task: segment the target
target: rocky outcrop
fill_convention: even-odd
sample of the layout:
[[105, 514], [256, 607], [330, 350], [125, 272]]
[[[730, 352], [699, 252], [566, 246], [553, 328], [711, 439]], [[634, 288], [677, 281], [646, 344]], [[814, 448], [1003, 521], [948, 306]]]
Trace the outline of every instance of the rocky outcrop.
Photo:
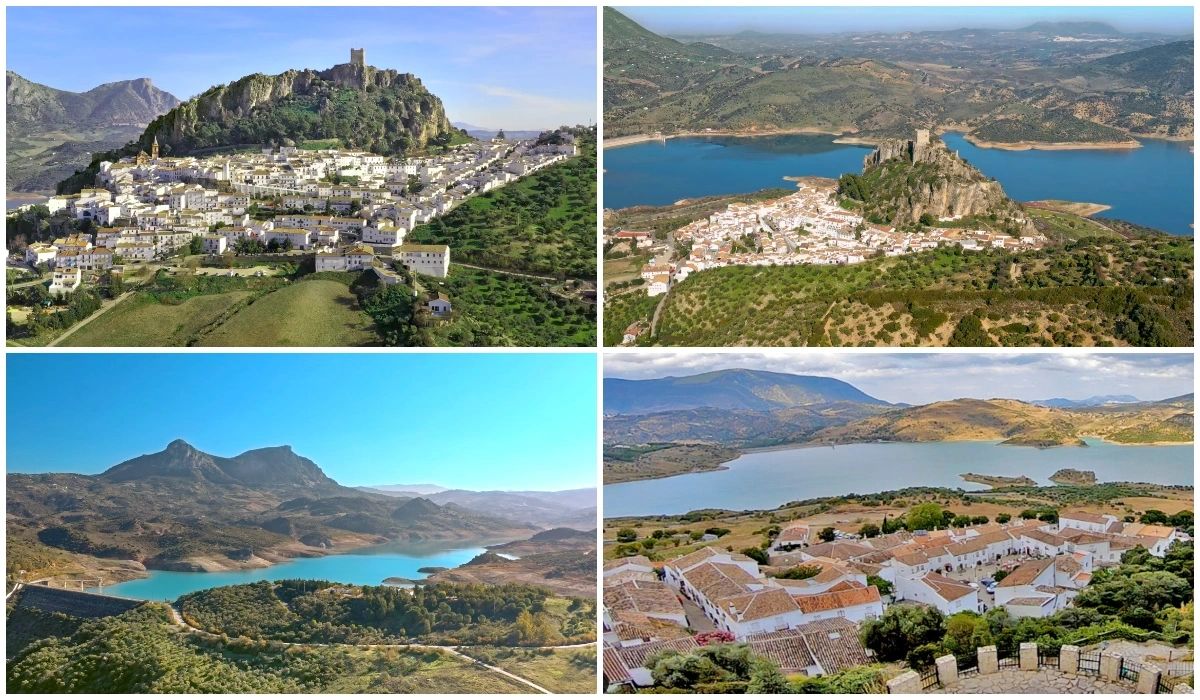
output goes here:
[[[353, 90], [363, 102], [373, 104], [387, 96], [385, 111], [394, 119], [388, 124], [407, 134], [410, 147], [422, 148], [431, 140], [453, 130], [440, 99], [428, 91], [414, 74], [346, 63], [322, 71], [308, 70], [289, 70], [277, 75], [252, 74], [226, 85], [217, 86], [181, 104], [149, 125], [139, 141], [139, 146], [146, 151], [156, 136], [164, 153], [179, 155], [203, 148], [237, 144], [233, 142], [215, 143], [211, 135], [213, 131], [223, 132], [218, 141], [238, 140], [239, 136], [253, 138], [259, 135], [241, 123], [260, 110], [266, 109], [290, 98], [311, 97], [318, 115], [335, 111], [337, 90]], [[289, 138], [328, 138], [335, 134], [294, 134]]]
[[865, 158], [863, 175], [857, 181], [868, 194], [866, 212], [895, 226], [911, 226], [923, 222], [970, 218], [986, 218], [996, 226], [1014, 233], [1033, 233], [1032, 224], [1027, 221], [1021, 208], [1007, 197], [999, 183], [985, 176], [946, 147], [945, 143], [921, 129], [913, 140], [892, 139], [883, 141]]

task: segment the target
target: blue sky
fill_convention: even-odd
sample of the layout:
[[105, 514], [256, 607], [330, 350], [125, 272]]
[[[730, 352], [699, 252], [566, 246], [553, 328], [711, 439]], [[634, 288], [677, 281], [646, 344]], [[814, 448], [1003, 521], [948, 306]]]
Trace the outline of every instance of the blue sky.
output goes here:
[[445, 103], [450, 119], [492, 128], [537, 129], [595, 121], [596, 26], [594, 8], [454, 7], [230, 7], [175, 8], [127, 7], [7, 7], [7, 67], [28, 79], [63, 90], [84, 91], [106, 82], [144, 77], [182, 99], [254, 72], [273, 74], [292, 68], [324, 69], [348, 61], [350, 47], [365, 48], [368, 64], [416, 74]]
[[290, 445], [343, 485], [435, 483], [452, 489], [552, 490], [595, 486], [596, 459], [596, 362], [594, 354], [439, 353], [225, 354], [40, 354], [7, 355], [7, 463], [9, 471], [98, 473], [126, 459], [163, 449], [171, 440], [181, 437], [205, 452], [228, 457], [256, 447]]
[[1152, 31], [1173, 34], [1191, 34], [1193, 23], [1191, 7], [914, 7], [903, 6], [869, 7], [857, 6], [851, 7], [622, 7], [617, 8], [652, 31], [671, 34], [702, 33], [735, 33], [747, 30], [778, 33], [822, 33], [880, 31], [886, 32], [970, 28], [1017, 28], [1039, 21], [1104, 21], [1123, 31]]
[[850, 383], [869, 394], [886, 401], [918, 404], [960, 398], [1011, 398], [1029, 401], [1063, 397], [1078, 400], [1098, 395], [1129, 394], [1144, 400], [1156, 400], [1191, 393], [1195, 382], [1192, 353], [1110, 353], [1075, 350], [1069, 352], [983, 352], [977, 353], [919, 352], [909, 353], [817, 352], [765, 353], [759, 352], [689, 353], [664, 352], [608, 354], [604, 366], [604, 376], [634, 379], [692, 375], [720, 369], [742, 368], [837, 378]]

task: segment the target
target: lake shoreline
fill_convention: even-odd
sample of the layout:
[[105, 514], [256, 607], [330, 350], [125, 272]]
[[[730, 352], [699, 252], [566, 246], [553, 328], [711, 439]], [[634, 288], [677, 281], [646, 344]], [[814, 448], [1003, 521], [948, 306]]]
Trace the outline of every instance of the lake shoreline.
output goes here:
[[667, 135], [640, 134], [616, 137], [604, 138], [603, 150], [614, 149], [643, 143], [683, 138], [710, 137], [729, 137], [744, 138], [795, 135], [817, 135], [843, 137], [853, 133], [811, 128], [807, 127], [796, 129], [750, 130], [712, 130], [681, 132]]
[[[316, 553], [303, 553], [273, 560], [256, 556], [241, 566], [222, 566], [196, 570], [143, 565], [133, 560], [112, 560], [125, 566], [120, 569], [104, 569], [105, 587], [153, 578], [157, 574], [229, 574], [265, 570], [306, 560], [316, 560], [346, 555], [363, 556], [384, 555], [388, 553], [380, 550], [392, 545], [410, 544], [415, 545], [445, 545], [442, 551], [456, 551], [462, 549], [483, 549], [507, 542], [510, 538], [496, 540], [490, 538], [481, 540], [423, 540], [381, 539], [368, 543], [347, 543], [331, 547]], [[235, 584], [214, 584], [208, 588]], [[383, 585], [382, 581], [363, 585]], [[418, 569], [417, 579], [425, 578]]]
[[963, 138], [977, 147], [1011, 151], [1042, 150], [1047, 151], [1088, 150], [1130, 150], [1143, 147], [1138, 140], [1102, 142], [1048, 142], [1032, 141], [1000, 142], [988, 141], [969, 133], [964, 133]]

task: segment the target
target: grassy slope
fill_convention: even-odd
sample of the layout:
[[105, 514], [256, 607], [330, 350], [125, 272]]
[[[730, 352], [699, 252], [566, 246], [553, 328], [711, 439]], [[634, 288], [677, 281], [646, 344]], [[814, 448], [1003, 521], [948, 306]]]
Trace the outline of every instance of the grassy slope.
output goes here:
[[595, 246], [596, 160], [594, 146], [587, 143], [581, 155], [549, 167], [497, 190], [472, 198], [447, 215], [431, 223], [416, 227], [407, 240], [414, 243], [437, 243], [451, 246], [453, 260], [486, 267], [548, 275], [560, 275], [591, 280], [595, 278]]
[[544, 289], [542, 281], [522, 278], [452, 265], [450, 275], [442, 281], [424, 277], [423, 284], [430, 291], [444, 291], [453, 301], [454, 321], [436, 324], [433, 332], [436, 345], [459, 345], [488, 344], [483, 339], [490, 338], [496, 341], [489, 344], [525, 346], [569, 346], [594, 345], [596, 332], [594, 306], [557, 297]]
[[227, 293], [194, 297], [175, 305], [160, 304], [147, 295], [135, 294], [68, 337], [61, 345], [76, 347], [112, 346], [129, 347], [160, 347], [183, 346], [199, 332], [252, 295], [244, 290]]
[[295, 283], [262, 297], [233, 316], [218, 328], [204, 337], [199, 345], [208, 346], [281, 346], [335, 347], [367, 345], [375, 341], [370, 319], [358, 309], [356, 300], [345, 285], [331, 280], [307, 280]]
[[[969, 313], [979, 315], [993, 345], [1093, 345], [1134, 343], [1133, 339], [1155, 337], [1187, 346], [1192, 338], [1191, 303], [1192, 239], [1162, 236], [1123, 238], [1106, 229], [1103, 236], [1070, 240], [1093, 232], [1096, 222], [1055, 213], [1051, 233], [1066, 245], [1013, 256], [994, 252], [959, 254], [943, 250], [872, 261], [852, 266], [728, 267], [693, 275], [670, 292], [657, 343], [680, 345], [947, 345], [958, 322]], [[648, 319], [654, 304], [617, 298], [607, 307], [606, 344], [620, 342], [616, 334], [635, 319]], [[1134, 287], [1142, 297], [1135, 304], [1163, 333], [1137, 328], [1128, 311], [1113, 311], [1112, 298]]]
[[552, 649], [536, 650], [499, 647], [485, 647], [467, 650], [471, 656], [527, 679], [556, 693], [593, 694], [596, 689], [595, 662], [595, 648]]

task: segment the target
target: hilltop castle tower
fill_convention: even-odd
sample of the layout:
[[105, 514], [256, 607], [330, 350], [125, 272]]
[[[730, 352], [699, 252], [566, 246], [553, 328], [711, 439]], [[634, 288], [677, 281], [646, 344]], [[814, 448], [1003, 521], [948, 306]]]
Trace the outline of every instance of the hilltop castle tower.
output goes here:
[[350, 64], [354, 66], [365, 67], [365, 49], [359, 48], [360, 49], [350, 48]]

